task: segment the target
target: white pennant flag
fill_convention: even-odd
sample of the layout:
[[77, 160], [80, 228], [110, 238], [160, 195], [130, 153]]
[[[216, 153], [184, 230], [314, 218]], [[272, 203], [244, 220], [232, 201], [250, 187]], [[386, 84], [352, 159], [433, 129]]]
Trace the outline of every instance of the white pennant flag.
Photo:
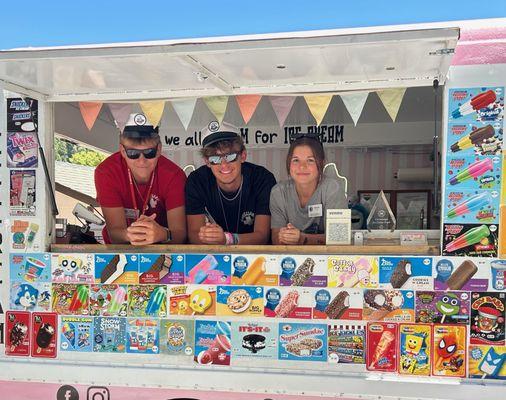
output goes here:
[[172, 100], [171, 103], [173, 107], [185, 130], [187, 130], [193, 114], [196, 104], [197, 99], [195, 98], [188, 99]]
[[355, 93], [339, 94], [356, 127], [364, 107], [369, 94], [369, 92], [359, 92]]

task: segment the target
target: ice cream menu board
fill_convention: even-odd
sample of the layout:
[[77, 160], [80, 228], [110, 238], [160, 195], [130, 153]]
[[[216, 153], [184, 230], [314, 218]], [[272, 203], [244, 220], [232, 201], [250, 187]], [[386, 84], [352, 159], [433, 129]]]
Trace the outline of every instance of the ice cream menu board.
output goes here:
[[442, 251], [444, 256], [497, 257], [499, 231], [500, 227], [499, 219], [501, 184], [504, 105], [504, 86], [449, 89], [448, 126], [446, 140], [443, 212]]

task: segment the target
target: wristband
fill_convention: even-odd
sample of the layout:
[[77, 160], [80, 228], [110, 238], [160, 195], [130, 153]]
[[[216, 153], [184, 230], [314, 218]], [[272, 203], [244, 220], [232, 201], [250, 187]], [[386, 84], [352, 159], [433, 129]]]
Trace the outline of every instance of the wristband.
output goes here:
[[238, 245], [239, 243], [239, 234], [235, 233], [232, 234], [233, 238], [233, 243], [234, 245]]
[[166, 232], [166, 240], [159, 243], [168, 243], [172, 241], [172, 234], [169, 228], [164, 227], [164, 229]]
[[225, 237], [226, 241], [225, 245], [230, 245], [234, 244], [234, 241], [233, 234], [229, 232], [224, 232]]

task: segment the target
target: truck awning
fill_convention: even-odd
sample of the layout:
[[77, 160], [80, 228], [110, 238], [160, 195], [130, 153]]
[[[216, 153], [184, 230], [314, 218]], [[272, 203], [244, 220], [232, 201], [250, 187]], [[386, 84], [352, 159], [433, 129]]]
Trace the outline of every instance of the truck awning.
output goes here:
[[220, 38], [64, 47], [19, 49], [0, 52], [0, 84], [3, 88], [52, 102], [71, 101], [123, 101], [247, 94], [297, 94], [402, 87], [431, 86], [434, 79], [444, 82], [459, 35], [459, 28], [411, 29], [401, 27], [396, 30], [388, 30], [384, 27], [280, 34], [237, 36]]

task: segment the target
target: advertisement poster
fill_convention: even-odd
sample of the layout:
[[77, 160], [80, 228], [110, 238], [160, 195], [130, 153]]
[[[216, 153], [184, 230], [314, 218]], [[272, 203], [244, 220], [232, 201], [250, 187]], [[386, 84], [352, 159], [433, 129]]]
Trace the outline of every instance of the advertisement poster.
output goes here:
[[10, 191], [9, 214], [12, 216], [35, 216], [36, 212], [36, 179], [35, 170], [10, 170]]
[[304, 361], [327, 361], [327, 325], [307, 323], [307, 324], [283, 322], [279, 324], [279, 335], [278, 358], [281, 360]]
[[235, 358], [252, 358], [277, 359], [278, 337], [278, 324], [271, 322], [245, 322], [247, 321], [237, 322], [233, 321], [231, 326], [232, 328], [232, 351]]
[[38, 164], [38, 145], [35, 133], [33, 132], [7, 132], [7, 168], [36, 168]]
[[11, 252], [37, 252], [41, 250], [41, 235], [39, 234], [40, 222], [39, 220], [35, 220], [13, 219], [10, 228], [10, 248]]

